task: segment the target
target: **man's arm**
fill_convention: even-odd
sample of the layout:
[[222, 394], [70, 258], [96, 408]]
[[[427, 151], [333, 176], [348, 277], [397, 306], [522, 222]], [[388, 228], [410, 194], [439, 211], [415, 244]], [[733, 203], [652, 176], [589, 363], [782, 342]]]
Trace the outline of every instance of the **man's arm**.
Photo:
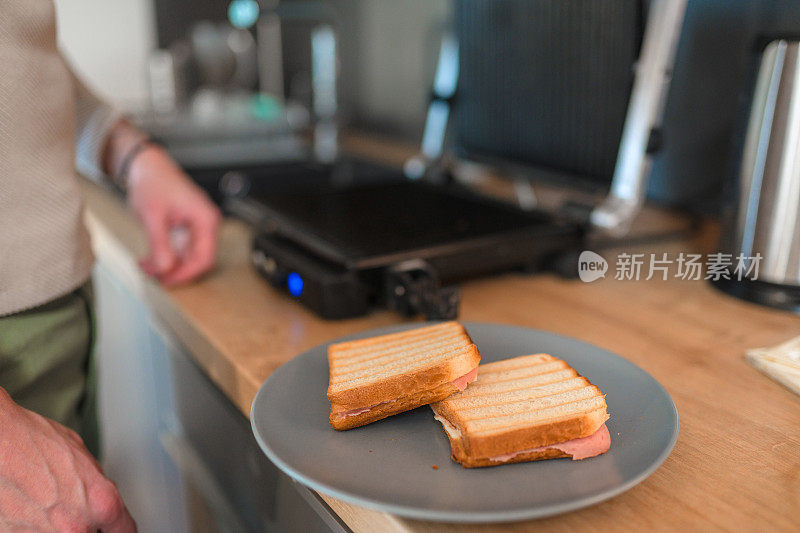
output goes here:
[[[76, 164], [82, 173], [95, 180], [114, 175], [125, 178], [119, 185], [126, 189], [129, 203], [146, 227], [151, 246], [151, 255], [142, 262], [145, 269], [165, 283], [179, 283], [193, 279], [213, 266], [219, 213], [200, 189], [196, 187], [164, 151], [153, 145], [146, 145], [131, 156], [132, 151], [145, 137], [109, 106], [104, 105], [75, 77], [76, 105]], [[72, 430], [18, 406], [0, 387], [0, 531], [77, 531], [136, 532], [136, 526], [113, 483], [104, 476], [99, 465], [84, 446], [79, 436]], [[189, 234], [185, 246], [176, 246], [170, 235], [182, 228]], [[124, 162], [127, 170], [121, 173], [118, 169]]]
[[98, 464], [85, 448], [79, 436], [68, 428], [16, 405], [4, 390], [0, 387], [0, 531], [75, 531], [136, 532], [136, 526], [113, 483], [104, 477]]
[[221, 214], [203, 191], [197, 187], [163, 149], [147, 141], [147, 136], [124, 119], [121, 114], [95, 96], [77, 77], [73, 75], [76, 94], [76, 165], [81, 173], [94, 180], [110, 179], [127, 193], [128, 203], [146, 228], [151, 253], [140, 262], [143, 269], [166, 285], [178, 285], [195, 279], [214, 267], [217, 236]]
[[169, 287], [194, 280], [214, 267], [218, 230], [221, 217], [219, 211], [200, 188], [194, 184], [161, 147], [151, 144], [140, 147], [142, 134], [123, 119], [114, 125], [109, 133], [103, 155], [103, 168], [108, 171], [130, 163], [123, 176], [119, 176], [115, 179], [124, 181], [129, 206], [136, 213], [146, 230], [150, 247], [150, 254], [139, 262], [143, 270]]

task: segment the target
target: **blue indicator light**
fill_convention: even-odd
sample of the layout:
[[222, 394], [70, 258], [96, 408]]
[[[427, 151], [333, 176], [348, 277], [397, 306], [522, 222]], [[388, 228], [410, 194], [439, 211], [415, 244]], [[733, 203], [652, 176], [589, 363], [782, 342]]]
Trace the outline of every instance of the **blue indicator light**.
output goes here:
[[257, 20], [260, 13], [260, 9], [256, 0], [233, 0], [228, 7], [228, 18], [231, 24], [237, 28], [250, 28]]
[[287, 277], [287, 286], [289, 293], [293, 296], [298, 297], [302, 294], [304, 286], [304, 282], [302, 278], [298, 273], [294, 272], [290, 272]]

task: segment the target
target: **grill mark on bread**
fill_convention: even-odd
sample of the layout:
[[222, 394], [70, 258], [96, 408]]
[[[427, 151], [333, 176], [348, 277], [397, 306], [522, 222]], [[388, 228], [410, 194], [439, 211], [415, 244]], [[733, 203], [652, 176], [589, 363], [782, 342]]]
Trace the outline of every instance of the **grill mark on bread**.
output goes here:
[[526, 389], [564, 381], [578, 376], [578, 372], [570, 368], [537, 375], [516, 380], [508, 380], [503, 382], [499, 382], [484, 384], [480, 384], [480, 373], [477, 381], [470, 386], [476, 388], [468, 394], [461, 395], [448, 399], [453, 400], [468, 397], [484, 397], [494, 395], [503, 392], [508, 392]]
[[442, 324], [420, 328], [412, 330], [363, 339], [343, 342], [330, 345], [328, 349], [329, 354], [336, 354], [337, 357], [348, 357], [340, 352], [348, 352], [352, 355], [366, 351], [379, 350], [389, 345], [400, 343], [414, 342], [420, 338], [427, 337], [441, 337], [445, 332], [452, 331], [467, 334], [462, 326], [455, 322], [448, 322]]
[[346, 387], [355, 382], [368, 382], [375, 379], [381, 379], [382, 374], [391, 373], [394, 369], [401, 368], [406, 372], [419, 370], [432, 366], [449, 359], [459, 357], [471, 350], [474, 345], [471, 344], [460, 348], [456, 352], [452, 349], [445, 349], [432, 353], [422, 352], [416, 355], [393, 360], [382, 364], [369, 367], [354, 373], [350, 373], [343, 376], [335, 374], [330, 376], [330, 386], [334, 389]]
[[471, 341], [463, 335], [453, 337], [406, 346], [398, 346], [394, 349], [390, 351], [377, 353], [372, 353], [368, 356], [361, 356], [364, 358], [353, 361], [342, 362], [337, 359], [333, 359], [333, 367], [338, 373], [343, 374], [357, 370], [366, 366], [375, 364], [383, 360], [390, 360], [412, 355], [445, 347], [462, 345], [465, 346], [471, 344]]
[[[581, 376], [560, 381], [554, 382], [532, 388], [524, 387], [509, 390], [505, 392], [497, 394], [487, 393], [483, 395], [474, 395], [452, 399], [450, 398], [442, 401], [451, 409], [470, 409], [474, 407], [484, 406], [501, 405], [511, 401], [523, 401], [546, 397], [590, 385], [590, 382]], [[487, 395], [492, 395], [489, 399], [484, 398]]]
[[[477, 421], [521, 414], [534, 410], [541, 411], [547, 409], [560, 407], [581, 401], [591, 399], [601, 395], [598, 389], [591, 384], [542, 397], [508, 402], [501, 404], [478, 406], [467, 408], [462, 407], [459, 411], [459, 418], [465, 422]], [[497, 405], [503, 405], [498, 410]]]
[[[517, 413], [505, 416], [466, 420], [462, 422], [459, 416], [459, 421], [465, 430], [476, 435], [497, 432], [530, 424], [540, 424], [559, 419], [569, 418], [575, 415], [581, 415], [588, 411], [594, 411], [605, 406], [604, 397], [601, 395], [544, 409], [536, 413]], [[568, 405], [570, 409], [564, 409]]]
[[516, 357], [515, 358], [488, 363], [481, 365], [481, 373], [487, 374], [530, 367], [542, 363], [562, 361], [548, 354], [541, 353], [532, 355]]
[[543, 363], [528, 368], [520, 369], [516, 371], [507, 371], [491, 373], [485, 376], [482, 371], [479, 380], [482, 385], [487, 386], [493, 384], [516, 380], [531, 378], [541, 375], [561, 370], [565, 370], [570, 368], [564, 361], [555, 361], [553, 362]]
[[[367, 339], [328, 345], [329, 381], [327, 396], [331, 404], [330, 424], [337, 430], [344, 430], [370, 423], [403, 411], [441, 400], [458, 391], [468, 375], [472, 380], [481, 356], [465, 329], [458, 323], [451, 322]], [[342, 416], [341, 410], [359, 412], [350, 416]]]
[[448, 342], [468, 341], [468, 335], [462, 332], [454, 332], [443, 335], [437, 335], [415, 340], [407, 343], [395, 343], [380, 348], [361, 350], [357, 353], [351, 354], [332, 351], [333, 356], [342, 366], [355, 364], [363, 361], [367, 361], [375, 357], [385, 354], [395, 353], [407, 349], [414, 349], [433, 344]]
[[[457, 434], [449, 434], [454, 459], [465, 467], [488, 466], [501, 463], [490, 458], [542, 448], [595, 434], [608, 418], [605, 398], [600, 390], [567, 364], [547, 354], [536, 354], [480, 365], [478, 380], [465, 390], [431, 405], [434, 413], [457, 429]], [[516, 456], [509, 462], [570, 456], [562, 452], [548, 448], [543, 452]]]

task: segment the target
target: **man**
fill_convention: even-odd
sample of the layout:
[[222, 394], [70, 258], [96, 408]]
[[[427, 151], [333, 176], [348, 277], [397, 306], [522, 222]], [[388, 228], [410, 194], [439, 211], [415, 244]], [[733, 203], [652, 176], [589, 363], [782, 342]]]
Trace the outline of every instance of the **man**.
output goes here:
[[[57, 49], [53, 0], [0, 0], [0, 530], [134, 532], [135, 525], [112, 482], [106, 479], [79, 435], [93, 445], [90, 297], [88, 283], [92, 261], [87, 234], [81, 219], [82, 203], [75, 170], [76, 157], [81, 172], [97, 180], [109, 175], [126, 192], [128, 203], [146, 228], [151, 254], [141, 263], [144, 270], [168, 286], [193, 280], [213, 267], [219, 212], [162, 150], [98, 99], [74, 78]], [[188, 245], [175, 251], [170, 236], [176, 228], [186, 228], [190, 237]]]

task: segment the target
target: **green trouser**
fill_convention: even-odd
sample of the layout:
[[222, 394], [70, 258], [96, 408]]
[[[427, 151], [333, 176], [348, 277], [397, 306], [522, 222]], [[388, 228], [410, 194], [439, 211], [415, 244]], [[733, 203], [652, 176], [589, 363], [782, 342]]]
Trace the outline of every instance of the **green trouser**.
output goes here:
[[99, 442], [98, 437], [96, 407], [96, 383], [92, 352], [94, 336], [94, 324], [92, 312], [92, 286], [88, 283], [69, 294], [33, 309], [0, 318], [0, 384], [18, 404], [73, 429], [79, 433], [90, 451], [97, 456]]

